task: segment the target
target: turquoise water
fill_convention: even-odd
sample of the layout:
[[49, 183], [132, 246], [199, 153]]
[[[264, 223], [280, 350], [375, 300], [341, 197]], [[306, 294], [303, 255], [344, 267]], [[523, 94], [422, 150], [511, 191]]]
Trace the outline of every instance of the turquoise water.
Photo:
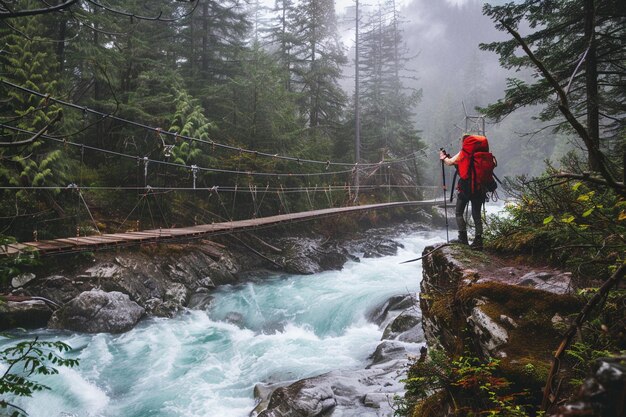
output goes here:
[[[418, 257], [426, 245], [441, 242], [446, 232], [416, 232], [396, 239], [405, 246], [394, 256], [350, 262], [341, 270], [305, 276], [280, 275], [253, 282], [219, 288], [206, 311], [187, 311], [172, 319], [144, 319], [135, 329], [120, 335], [99, 334], [91, 335], [45, 331], [36, 332], [42, 339], [63, 340], [74, 348], [71, 355], [81, 360], [77, 369], [60, 369], [60, 375], [40, 379], [52, 390], [35, 394], [30, 400], [17, 399], [15, 403], [26, 409], [32, 417], [78, 416], [83, 417], [247, 417], [254, 406], [253, 388], [256, 383], [294, 380], [336, 369], [362, 367], [379, 342], [383, 330], [365, 319], [367, 312], [393, 295], [418, 291], [421, 275], [421, 262], [399, 265], [401, 261]], [[0, 339], [0, 348], [9, 342]]]

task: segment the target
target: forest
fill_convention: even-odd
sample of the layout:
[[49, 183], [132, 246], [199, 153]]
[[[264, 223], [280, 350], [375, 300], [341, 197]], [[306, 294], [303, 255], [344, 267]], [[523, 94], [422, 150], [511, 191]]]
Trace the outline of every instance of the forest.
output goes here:
[[[2, 213], [24, 218], [33, 215], [39, 239], [75, 229], [110, 230], [135, 227], [122, 222], [141, 200], [131, 220], [155, 226], [190, 223], [191, 213], [202, 213], [192, 221], [206, 223], [216, 219], [267, 215], [321, 204], [342, 204], [347, 197], [342, 190], [354, 178], [354, 111], [346, 92], [338, 85], [348, 58], [339, 41], [333, 1], [279, 2], [272, 9], [242, 2], [127, 2], [121, 10], [95, 2], [85, 2], [54, 13], [44, 13], [3, 18], [2, 38], [7, 46], [2, 55], [3, 127], [2, 182], [15, 188], [4, 190]], [[416, 162], [423, 145], [411, 116], [419, 94], [405, 88], [401, 77], [407, 60], [396, 10], [391, 2], [379, 6], [362, 24], [360, 46], [360, 109], [362, 130], [360, 162], [371, 163], [366, 175], [371, 186], [387, 181], [386, 176], [415, 194], [414, 184], [419, 183]], [[33, 234], [13, 222], [7, 234], [23, 238]], [[405, 160], [385, 172], [376, 165], [385, 160]], [[18, 9], [33, 10], [42, 5], [38, 1], [15, 4]], [[330, 190], [306, 198], [304, 187]], [[273, 194], [258, 208], [259, 201], [269, 193]], [[177, 190], [203, 188], [203, 193]]]
[[[583, 368], [601, 355], [623, 355], [626, 348], [625, 290], [626, 256], [626, 7], [620, 0], [526, 0], [484, 3], [476, 0], [436, 2], [387, 0], [359, 7], [358, 0], [339, 11], [334, 0], [276, 0], [273, 4], [238, 0], [153, 1], [47, 0], [0, 0], [0, 243], [192, 225], [324, 208], [378, 202], [428, 199], [441, 195], [440, 146], [455, 152], [462, 134], [477, 127], [466, 122], [486, 119], [486, 131], [499, 162], [496, 172], [505, 181], [498, 191], [506, 201], [505, 216], [488, 218], [485, 237], [488, 250], [570, 270], [584, 309], [566, 334], [568, 347], [577, 336], [575, 367]], [[498, 372], [490, 361], [482, 365], [460, 358], [446, 364], [450, 373], [445, 381], [417, 381], [396, 415], [429, 416], [425, 403], [434, 389], [453, 394], [460, 366], [481, 376]], [[521, 406], [508, 397], [485, 397], [486, 390], [477, 389], [460, 401], [457, 415], [474, 415], [477, 406], [503, 416], [545, 415], [546, 398]], [[20, 263], [0, 261], [0, 277], [4, 282], [19, 271]], [[470, 401], [472, 394], [485, 399], [479, 406]], [[581, 383], [571, 378], [570, 394]]]

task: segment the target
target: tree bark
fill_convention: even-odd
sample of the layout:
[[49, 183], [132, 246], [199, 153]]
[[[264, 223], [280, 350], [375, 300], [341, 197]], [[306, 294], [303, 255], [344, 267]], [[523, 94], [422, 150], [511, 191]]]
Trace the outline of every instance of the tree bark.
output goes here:
[[203, 78], [208, 78], [208, 64], [209, 42], [209, 38], [208, 40], [209, 32], [208, 24], [209, 16], [208, 5], [208, 1], [204, 1], [202, 7], [202, 46], [201, 69]]
[[[600, 149], [599, 136], [599, 114], [598, 91], [598, 76], [596, 50], [595, 29], [595, 0], [585, 0], [584, 4], [585, 22], [585, 37], [589, 43], [589, 47], [586, 58], [585, 63], [586, 91], [587, 99], [586, 105], [587, 109], [587, 129], [590, 141], [596, 149]], [[589, 168], [593, 171], [601, 171], [601, 161], [597, 160], [596, 154], [590, 149], [588, 149], [588, 158]]]
[[605, 180], [608, 186], [620, 194], [624, 195], [626, 190], [626, 184], [617, 182], [607, 167], [605, 161], [604, 155], [594, 143], [587, 129], [576, 118], [571, 111], [568, 102], [567, 94], [544, 64], [537, 58], [528, 45], [517, 31], [512, 26], [501, 20], [500, 23], [516, 40], [533, 63], [552, 87], [556, 93], [559, 99], [558, 108], [572, 127], [582, 139], [588, 151], [599, 164], [598, 169], [599, 173]]

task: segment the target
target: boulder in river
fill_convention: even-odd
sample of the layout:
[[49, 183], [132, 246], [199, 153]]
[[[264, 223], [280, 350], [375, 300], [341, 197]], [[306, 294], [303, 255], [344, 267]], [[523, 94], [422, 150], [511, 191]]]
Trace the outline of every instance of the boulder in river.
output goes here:
[[52, 315], [52, 310], [45, 301], [26, 297], [9, 296], [0, 298], [0, 331], [18, 327], [23, 328], [33, 328], [44, 327]]
[[260, 413], [258, 417], [314, 417], [319, 416], [335, 407], [337, 403], [333, 390], [329, 384], [324, 381], [321, 384], [318, 377], [298, 381], [286, 387], [279, 387], [272, 393], [267, 410]]
[[107, 292], [97, 289], [81, 293], [54, 313], [48, 325], [50, 328], [63, 329], [81, 332], [94, 333], [106, 332], [111, 333], [120, 333], [132, 329], [146, 311], [125, 294], [118, 292]]

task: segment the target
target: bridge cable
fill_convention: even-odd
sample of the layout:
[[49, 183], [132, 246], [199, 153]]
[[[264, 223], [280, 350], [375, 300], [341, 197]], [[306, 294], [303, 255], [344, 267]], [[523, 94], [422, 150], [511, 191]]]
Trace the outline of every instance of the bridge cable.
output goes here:
[[[187, 170], [193, 169], [194, 165], [190, 166], [173, 162], [163, 161], [148, 158], [147, 156], [141, 157], [118, 152], [70, 141], [46, 134], [42, 134], [40, 137], [71, 146], [82, 146], [86, 149], [118, 156], [130, 159], [139, 159], [144, 161], [144, 164], [153, 163], [161, 164], [183, 168]], [[267, 172], [240, 171], [196, 166], [198, 170], [202, 171], [232, 174], [238, 173], [253, 176], [264, 176], [277, 177], [300, 176], [307, 177], [312, 176], [322, 176], [349, 173], [353, 170], [327, 171], [308, 173], [289, 173]], [[33, 134], [34, 132], [8, 125], [0, 123], [0, 127], [5, 128], [23, 133]], [[147, 167], [146, 165], [144, 174], [147, 178]]]
[[310, 198], [308, 187], [307, 186], [306, 191], [307, 198], [309, 205], [310, 209], [313, 210], [314, 208], [314, 207]]
[[256, 197], [257, 195], [257, 191], [256, 186], [254, 186], [250, 181], [248, 185], [248, 186], [252, 200], [253, 206], [252, 218], [256, 218], [257, 206], [257, 201]]
[[[219, 193], [218, 188], [220, 187], [215, 187], [215, 186], [210, 190], [214, 192], [218, 198], [218, 200], [226, 216], [229, 216], [229, 214], [228, 210], [225, 205]], [[231, 219], [230, 217], [229, 221], [233, 221], [232, 217]]]
[[89, 207], [82, 194], [80, 190], [80, 188], [77, 188], [78, 193], [80, 198], [84, 204], [85, 207], [97, 232], [99, 235], [103, 235], [102, 234], [93, 216]]
[[[155, 187], [148, 185], [147, 187], [141, 186], [87, 186], [79, 187], [83, 190], [116, 191], [138, 191], [138, 196], [148, 188], [155, 194], [165, 194], [178, 191], [211, 191], [212, 187], [216, 187], [223, 192], [235, 192], [234, 186], [224, 186], [216, 185], [209, 187], [196, 187], [195, 189], [191, 187]], [[0, 186], [0, 190], [48, 190], [61, 191], [72, 188], [70, 183], [67, 187], [58, 185], [50, 186]], [[307, 187], [301, 186], [299, 187], [270, 187], [267, 191], [272, 192], [280, 190], [285, 194], [302, 193], [306, 193]], [[387, 190], [389, 185], [379, 185], [373, 184], [360, 186], [360, 190]], [[331, 191], [348, 190], [349, 183], [345, 183], [342, 185], [326, 185]], [[403, 188], [415, 189], [416, 187], [411, 185], [405, 185], [393, 184], [389, 186], [394, 189], [405, 189]], [[421, 189], [435, 189], [438, 187], [432, 186], [416, 186]], [[238, 188], [238, 193], [251, 192], [244, 188]], [[319, 187], [316, 185], [313, 191], [313, 195]], [[28, 215], [20, 215], [16, 217], [23, 217]], [[17, 216], [9, 216], [5, 218], [12, 218]]]
[[155, 226], [154, 218], [150, 204], [150, 191], [148, 191], [148, 195], [146, 199], [146, 203], [148, 208], [148, 211], [150, 215], [151, 225], [152, 223], [152, 229], [156, 229], [156, 224]]
[[[239, 174], [238, 172], [235, 177], [235, 190], [233, 196], [231, 212], [231, 218], [234, 218], [234, 214], [235, 210], [237, 195], [238, 184]], [[240, 152], [237, 158], [238, 160], [237, 167], [237, 171], [239, 172], [241, 167], [241, 154]]]
[[[205, 140], [180, 134], [176, 132], [164, 131], [159, 128], [157, 128], [115, 116], [111, 113], [105, 113], [59, 99], [53, 97], [10, 82], [0, 78], [0, 83], [4, 84], [8, 86], [58, 103], [62, 105], [91, 113], [99, 116], [103, 119], [107, 118], [138, 127], [156, 132], [158, 131], [166, 135], [186, 140], [199, 142], [231, 151], [247, 153], [252, 155], [284, 160], [301, 163], [320, 164], [328, 167], [329, 165], [340, 166], [354, 166], [354, 163], [325, 161], [307, 159], [289, 156], [285, 156], [252, 150], [216, 142], [212, 140]], [[409, 156], [387, 161], [394, 164], [407, 162], [416, 158], [416, 153], [414, 152]], [[362, 166], [372, 166], [377, 165], [377, 163], [358, 163]]]
[[259, 213], [263, 203], [264, 200], [269, 188], [269, 183], [267, 183], [265, 190], [262, 196], [261, 200], [259, 204]]
[[118, 228], [119, 231], [121, 231], [123, 226], [132, 214], [142, 201], [145, 196], [145, 195], [146, 194], [142, 195], [141, 196], [137, 202], [137, 203], [123, 221]]

